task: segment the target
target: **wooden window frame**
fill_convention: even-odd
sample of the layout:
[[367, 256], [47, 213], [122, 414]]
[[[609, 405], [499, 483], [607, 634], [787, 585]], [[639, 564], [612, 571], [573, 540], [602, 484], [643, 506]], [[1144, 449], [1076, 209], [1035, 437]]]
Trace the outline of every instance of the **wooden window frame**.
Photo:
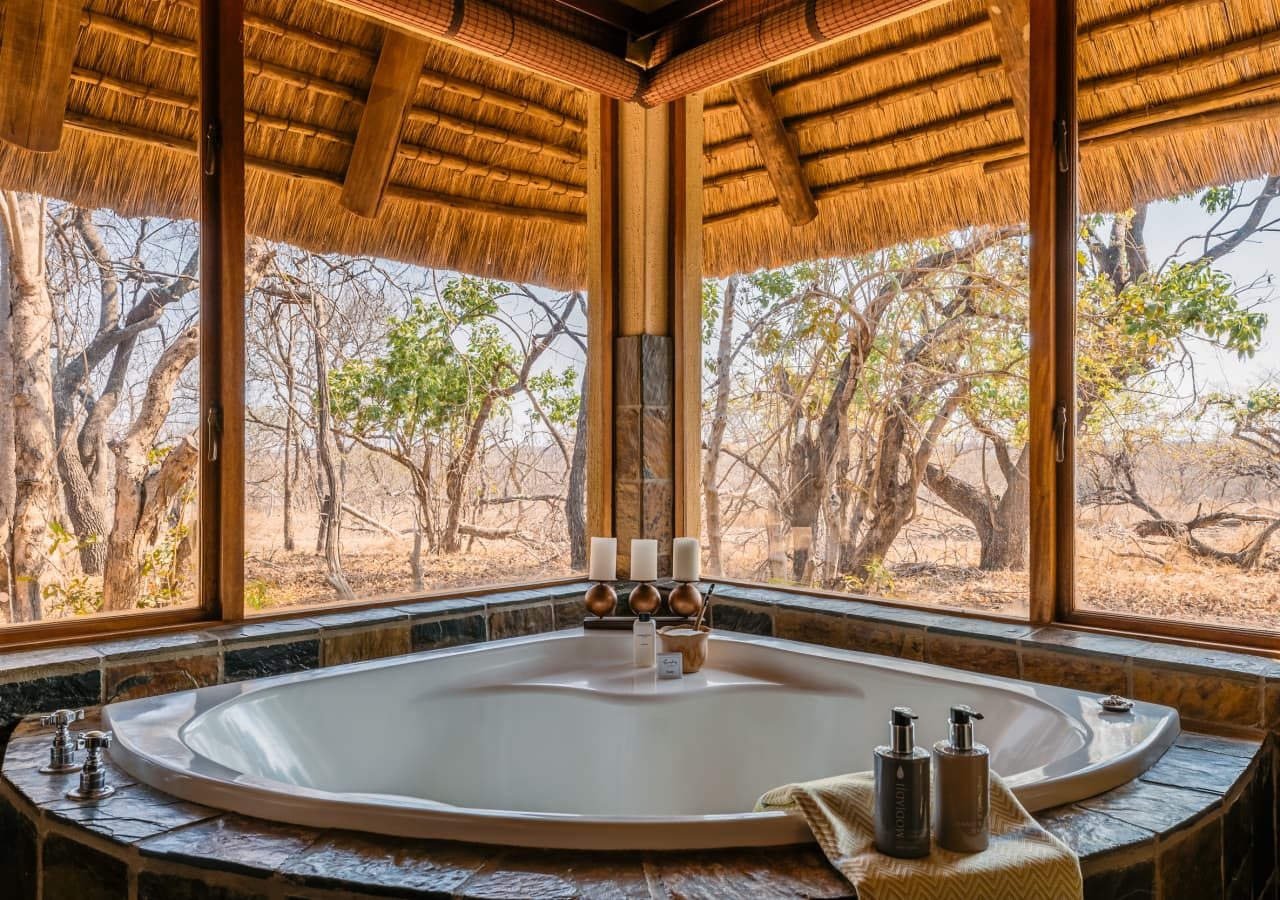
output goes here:
[[[1075, 406], [1075, 248], [1077, 221], [1078, 128], [1076, 104], [1076, 0], [1031, 0], [1029, 177], [1030, 279], [1030, 598], [1027, 618], [945, 609], [948, 614], [1044, 625], [1059, 624], [1196, 643], [1280, 652], [1280, 633], [1075, 609], [1074, 595], [1076, 514], [1074, 428], [1060, 428], [1060, 409], [1071, 420]], [[200, 404], [203, 426], [199, 470], [197, 606], [183, 609], [109, 614], [0, 628], [0, 648], [155, 633], [204, 623], [244, 621], [244, 327], [245, 181], [244, 155], [243, 0], [202, 0], [200, 7]], [[595, 97], [590, 138], [601, 146], [590, 176], [592, 220], [588, 233], [593, 282], [600, 290], [588, 305], [589, 430], [604, 438], [590, 444], [587, 477], [587, 519], [590, 533], [612, 533], [612, 337], [616, 327], [617, 248], [616, 243], [618, 101]], [[510, 586], [485, 586], [305, 607], [253, 619], [277, 620], [503, 589]], [[687, 409], [675, 431], [675, 457], [696, 470], [700, 433]], [[701, 496], [693, 470], [683, 479], [677, 518], [686, 531], [700, 524]], [[681, 332], [698, 322], [700, 297], [687, 286], [671, 285]], [[672, 254], [685, 253], [684, 235], [672, 229]], [[913, 604], [859, 596], [859, 600], [910, 609]], [[560, 578], [521, 586], [551, 586], [577, 580]], [[673, 174], [679, 175], [688, 161], [676, 155]], [[677, 113], [673, 139], [684, 131]], [[684, 384], [690, 398], [697, 390]]]

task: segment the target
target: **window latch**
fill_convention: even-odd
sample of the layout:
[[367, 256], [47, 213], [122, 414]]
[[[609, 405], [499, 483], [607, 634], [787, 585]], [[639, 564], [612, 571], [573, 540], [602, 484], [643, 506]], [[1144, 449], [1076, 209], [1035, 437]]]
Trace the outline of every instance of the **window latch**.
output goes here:
[[1060, 118], [1055, 121], [1054, 142], [1057, 160], [1058, 173], [1067, 173], [1070, 169], [1070, 161], [1068, 153], [1068, 125], [1065, 118]]
[[1066, 451], [1068, 416], [1065, 404], [1059, 403], [1056, 408], [1055, 413], [1054, 433], [1055, 461], [1062, 464], [1066, 457]]
[[203, 170], [206, 176], [214, 176], [217, 166], [217, 155], [221, 141], [220, 128], [218, 122], [210, 122], [206, 129], [204, 139], [205, 148]]
[[221, 407], [214, 406], [208, 409], [206, 421], [206, 453], [208, 462], [216, 462], [219, 457], [219, 448], [223, 427], [223, 411]]

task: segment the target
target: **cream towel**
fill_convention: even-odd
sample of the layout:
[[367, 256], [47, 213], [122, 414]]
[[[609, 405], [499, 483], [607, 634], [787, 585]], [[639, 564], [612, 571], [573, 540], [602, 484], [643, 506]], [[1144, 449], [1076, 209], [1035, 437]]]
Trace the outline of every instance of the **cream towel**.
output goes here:
[[935, 846], [929, 856], [917, 859], [897, 859], [874, 850], [873, 808], [874, 788], [872, 773], [858, 773], [779, 787], [768, 792], [757, 802], [757, 811], [782, 810], [803, 816], [828, 859], [856, 888], [859, 900], [1081, 900], [1082, 880], [1078, 859], [1071, 850], [1037, 824], [998, 777], [991, 778], [990, 822], [991, 838], [988, 850], [974, 854], [955, 853]]

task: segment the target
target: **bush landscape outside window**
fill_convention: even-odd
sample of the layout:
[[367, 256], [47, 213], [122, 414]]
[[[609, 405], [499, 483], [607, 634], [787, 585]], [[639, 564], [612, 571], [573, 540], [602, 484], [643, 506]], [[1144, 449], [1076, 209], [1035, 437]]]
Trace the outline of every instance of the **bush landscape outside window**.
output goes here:
[[[1027, 238], [1024, 228], [970, 230], [872, 253], [735, 276], [705, 284], [704, 535], [712, 574], [1021, 615], [1027, 610], [1028, 463], [1027, 406]], [[1214, 188], [1081, 222], [1078, 251], [1077, 396], [1078, 537], [1077, 606], [1130, 614], [1269, 628], [1280, 596], [1280, 329], [1272, 277], [1280, 177]]]

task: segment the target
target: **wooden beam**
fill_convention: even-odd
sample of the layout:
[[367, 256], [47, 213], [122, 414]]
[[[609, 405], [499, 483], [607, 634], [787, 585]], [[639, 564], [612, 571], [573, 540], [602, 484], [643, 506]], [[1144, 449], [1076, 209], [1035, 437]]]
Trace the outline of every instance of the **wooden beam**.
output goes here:
[[673, 103], [670, 124], [671, 168], [670, 189], [672, 193], [670, 235], [672, 330], [674, 347], [673, 448], [674, 536], [699, 537], [701, 529], [701, 486], [702, 336], [702, 202], [701, 177], [703, 134], [701, 94], [694, 94]]
[[198, 587], [200, 603], [211, 615], [231, 622], [244, 616], [244, 508], [245, 308], [244, 304], [245, 240], [243, 0], [205, 0], [200, 9], [200, 319], [199, 379], [201, 436], [199, 468]]
[[994, 38], [999, 51], [1011, 97], [1024, 140], [1028, 140], [1030, 124], [1029, 48], [1030, 0], [987, 0], [986, 6]]
[[81, 16], [82, 0], [9, 0], [5, 7], [3, 33], [0, 48], [0, 139], [32, 151], [53, 152], [59, 148]]
[[376, 216], [380, 208], [400, 143], [400, 136], [424, 66], [428, 47], [426, 41], [389, 29], [385, 35], [341, 193], [341, 205], [366, 219]]
[[613, 505], [613, 351], [615, 339], [619, 272], [618, 199], [618, 101], [601, 96], [591, 98], [588, 119], [588, 154], [589, 166], [587, 232], [588, 247], [587, 360], [584, 376], [587, 381], [587, 427], [580, 439], [587, 440], [587, 479], [586, 522], [589, 536], [614, 536]]
[[731, 87], [750, 130], [756, 148], [763, 161], [783, 212], [793, 226], [803, 225], [813, 220], [817, 214], [816, 204], [805, 179], [794, 143], [786, 129], [778, 112], [768, 84], [763, 75], [755, 75], [732, 82]]

